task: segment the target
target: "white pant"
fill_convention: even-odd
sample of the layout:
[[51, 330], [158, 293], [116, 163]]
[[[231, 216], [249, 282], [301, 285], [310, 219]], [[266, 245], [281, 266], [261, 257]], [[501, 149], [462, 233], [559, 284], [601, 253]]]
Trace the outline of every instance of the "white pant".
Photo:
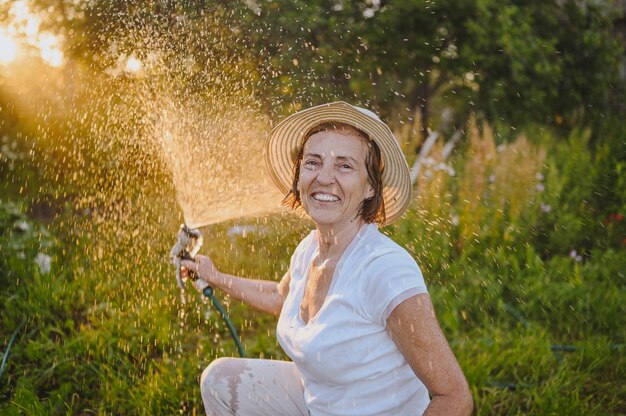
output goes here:
[[205, 409], [208, 416], [236, 415], [240, 416], [259, 415], [278, 416], [283, 415], [288, 416], [309, 415], [304, 400], [304, 394], [300, 374], [292, 362], [261, 359], [229, 358], [217, 358], [203, 372], [201, 380], [201, 391]]

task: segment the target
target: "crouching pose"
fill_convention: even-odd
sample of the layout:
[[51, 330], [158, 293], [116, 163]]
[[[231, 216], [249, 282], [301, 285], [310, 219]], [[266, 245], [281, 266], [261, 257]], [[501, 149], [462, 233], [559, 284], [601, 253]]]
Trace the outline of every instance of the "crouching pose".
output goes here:
[[265, 149], [268, 168], [274, 182], [286, 196], [283, 203], [308, 215], [316, 227], [294, 250], [289, 268], [280, 282], [243, 278], [220, 273], [209, 257], [198, 255], [195, 261], [182, 261], [183, 273], [194, 270], [201, 279], [259, 310], [279, 315], [277, 330], [278, 341], [292, 361], [231, 358], [221, 358], [212, 362], [202, 375], [201, 390], [207, 415], [360, 415], [469, 415], [472, 410], [472, 399], [464, 376], [439, 326], [419, 266], [406, 251], [379, 231], [378, 226], [390, 224], [402, 215], [412, 197], [408, 165], [390, 129], [373, 112], [341, 102], [336, 102], [303, 110], [285, 119], [270, 132]]

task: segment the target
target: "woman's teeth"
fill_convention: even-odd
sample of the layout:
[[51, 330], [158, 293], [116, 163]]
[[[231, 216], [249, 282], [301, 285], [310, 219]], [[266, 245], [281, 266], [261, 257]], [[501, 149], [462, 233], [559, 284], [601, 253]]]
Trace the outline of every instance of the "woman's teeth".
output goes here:
[[314, 193], [312, 196], [314, 199], [323, 202], [334, 202], [339, 201], [339, 198], [333, 195], [328, 194]]

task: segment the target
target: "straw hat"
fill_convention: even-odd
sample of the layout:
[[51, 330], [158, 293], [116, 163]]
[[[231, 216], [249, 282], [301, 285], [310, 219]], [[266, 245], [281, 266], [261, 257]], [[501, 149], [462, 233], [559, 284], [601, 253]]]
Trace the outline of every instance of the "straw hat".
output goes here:
[[264, 149], [266, 162], [271, 178], [284, 196], [291, 190], [295, 159], [297, 155], [305, 134], [312, 128], [324, 122], [342, 122], [353, 126], [365, 132], [380, 148], [384, 169], [382, 177], [386, 218], [385, 225], [391, 224], [401, 216], [410, 202], [412, 186], [407, 162], [397, 141], [388, 126], [380, 120], [378, 116], [371, 111], [340, 101], [313, 107], [303, 110], [288, 117], [272, 129], [267, 138]]

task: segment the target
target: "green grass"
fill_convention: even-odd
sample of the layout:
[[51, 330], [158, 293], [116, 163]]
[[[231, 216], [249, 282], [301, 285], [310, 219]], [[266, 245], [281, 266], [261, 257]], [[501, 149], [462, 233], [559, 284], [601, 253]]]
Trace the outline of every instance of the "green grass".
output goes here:
[[[595, 188], [586, 182], [573, 187], [569, 176], [589, 171], [597, 161], [578, 155], [576, 170], [567, 161], [567, 143], [558, 145], [560, 152], [548, 152], [541, 164], [531, 163], [516, 167], [518, 173], [539, 166], [545, 177], [543, 194], [533, 191], [537, 181], [534, 170], [509, 177], [519, 191], [506, 190], [506, 202], [498, 196], [513, 183], [471, 182], [463, 171], [472, 167], [470, 156], [453, 161], [458, 177], [447, 177], [442, 171], [420, 181], [420, 196], [400, 222], [384, 230], [416, 257], [424, 273], [442, 327], [472, 387], [477, 415], [522, 415], [626, 414], [626, 359], [626, 309], [622, 298], [626, 285], [626, 248], [618, 237], [624, 224], [604, 224], [589, 195]], [[215, 357], [236, 355], [236, 347], [220, 317], [194, 291], [188, 291], [183, 304], [167, 256], [177, 229], [177, 218], [170, 218], [174, 200], [166, 191], [157, 194], [137, 182], [138, 196], [121, 216], [114, 206], [85, 213], [67, 204], [45, 228], [28, 216], [28, 197], [14, 196], [19, 203], [0, 202], [0, 340], [3, 352], [14, 329], [25, 320], [0, 381], [0, 414], [16, 414], [203, 414], [198, 384], [201, 372]], [[291, 252], [312, 225], [294, 218], [278, 216], [245, 221], [258, 229], [244, 236], [227, 233], [234, 222], [206, 227], [204, 253], [209, 253], [223, 271], [278, 281], [288, 266]], [[285, 359], [273, 333], [277, 319], [222, 297], [249, 356]], [[51, 256], [51, 271], [43, 273], [34, 261], [39, 252]], [[467, 210], [477, 183], [482, 184], [478, 204]], [[487, 176], [503, 170], [495, 160], [480, 174]], [[533, 152], [532, 144], [518, 145], [516, 153]], [[549, 214], [538, 209], [541, 202], [552, 205]], [[572, 351], [554, 351], [556, 346], [571, 346]], [[574, 248], [582, 255], [578, 260], [569, 254]], [[514, 152], [504, 158], [507, 164], [516, 159]]]

